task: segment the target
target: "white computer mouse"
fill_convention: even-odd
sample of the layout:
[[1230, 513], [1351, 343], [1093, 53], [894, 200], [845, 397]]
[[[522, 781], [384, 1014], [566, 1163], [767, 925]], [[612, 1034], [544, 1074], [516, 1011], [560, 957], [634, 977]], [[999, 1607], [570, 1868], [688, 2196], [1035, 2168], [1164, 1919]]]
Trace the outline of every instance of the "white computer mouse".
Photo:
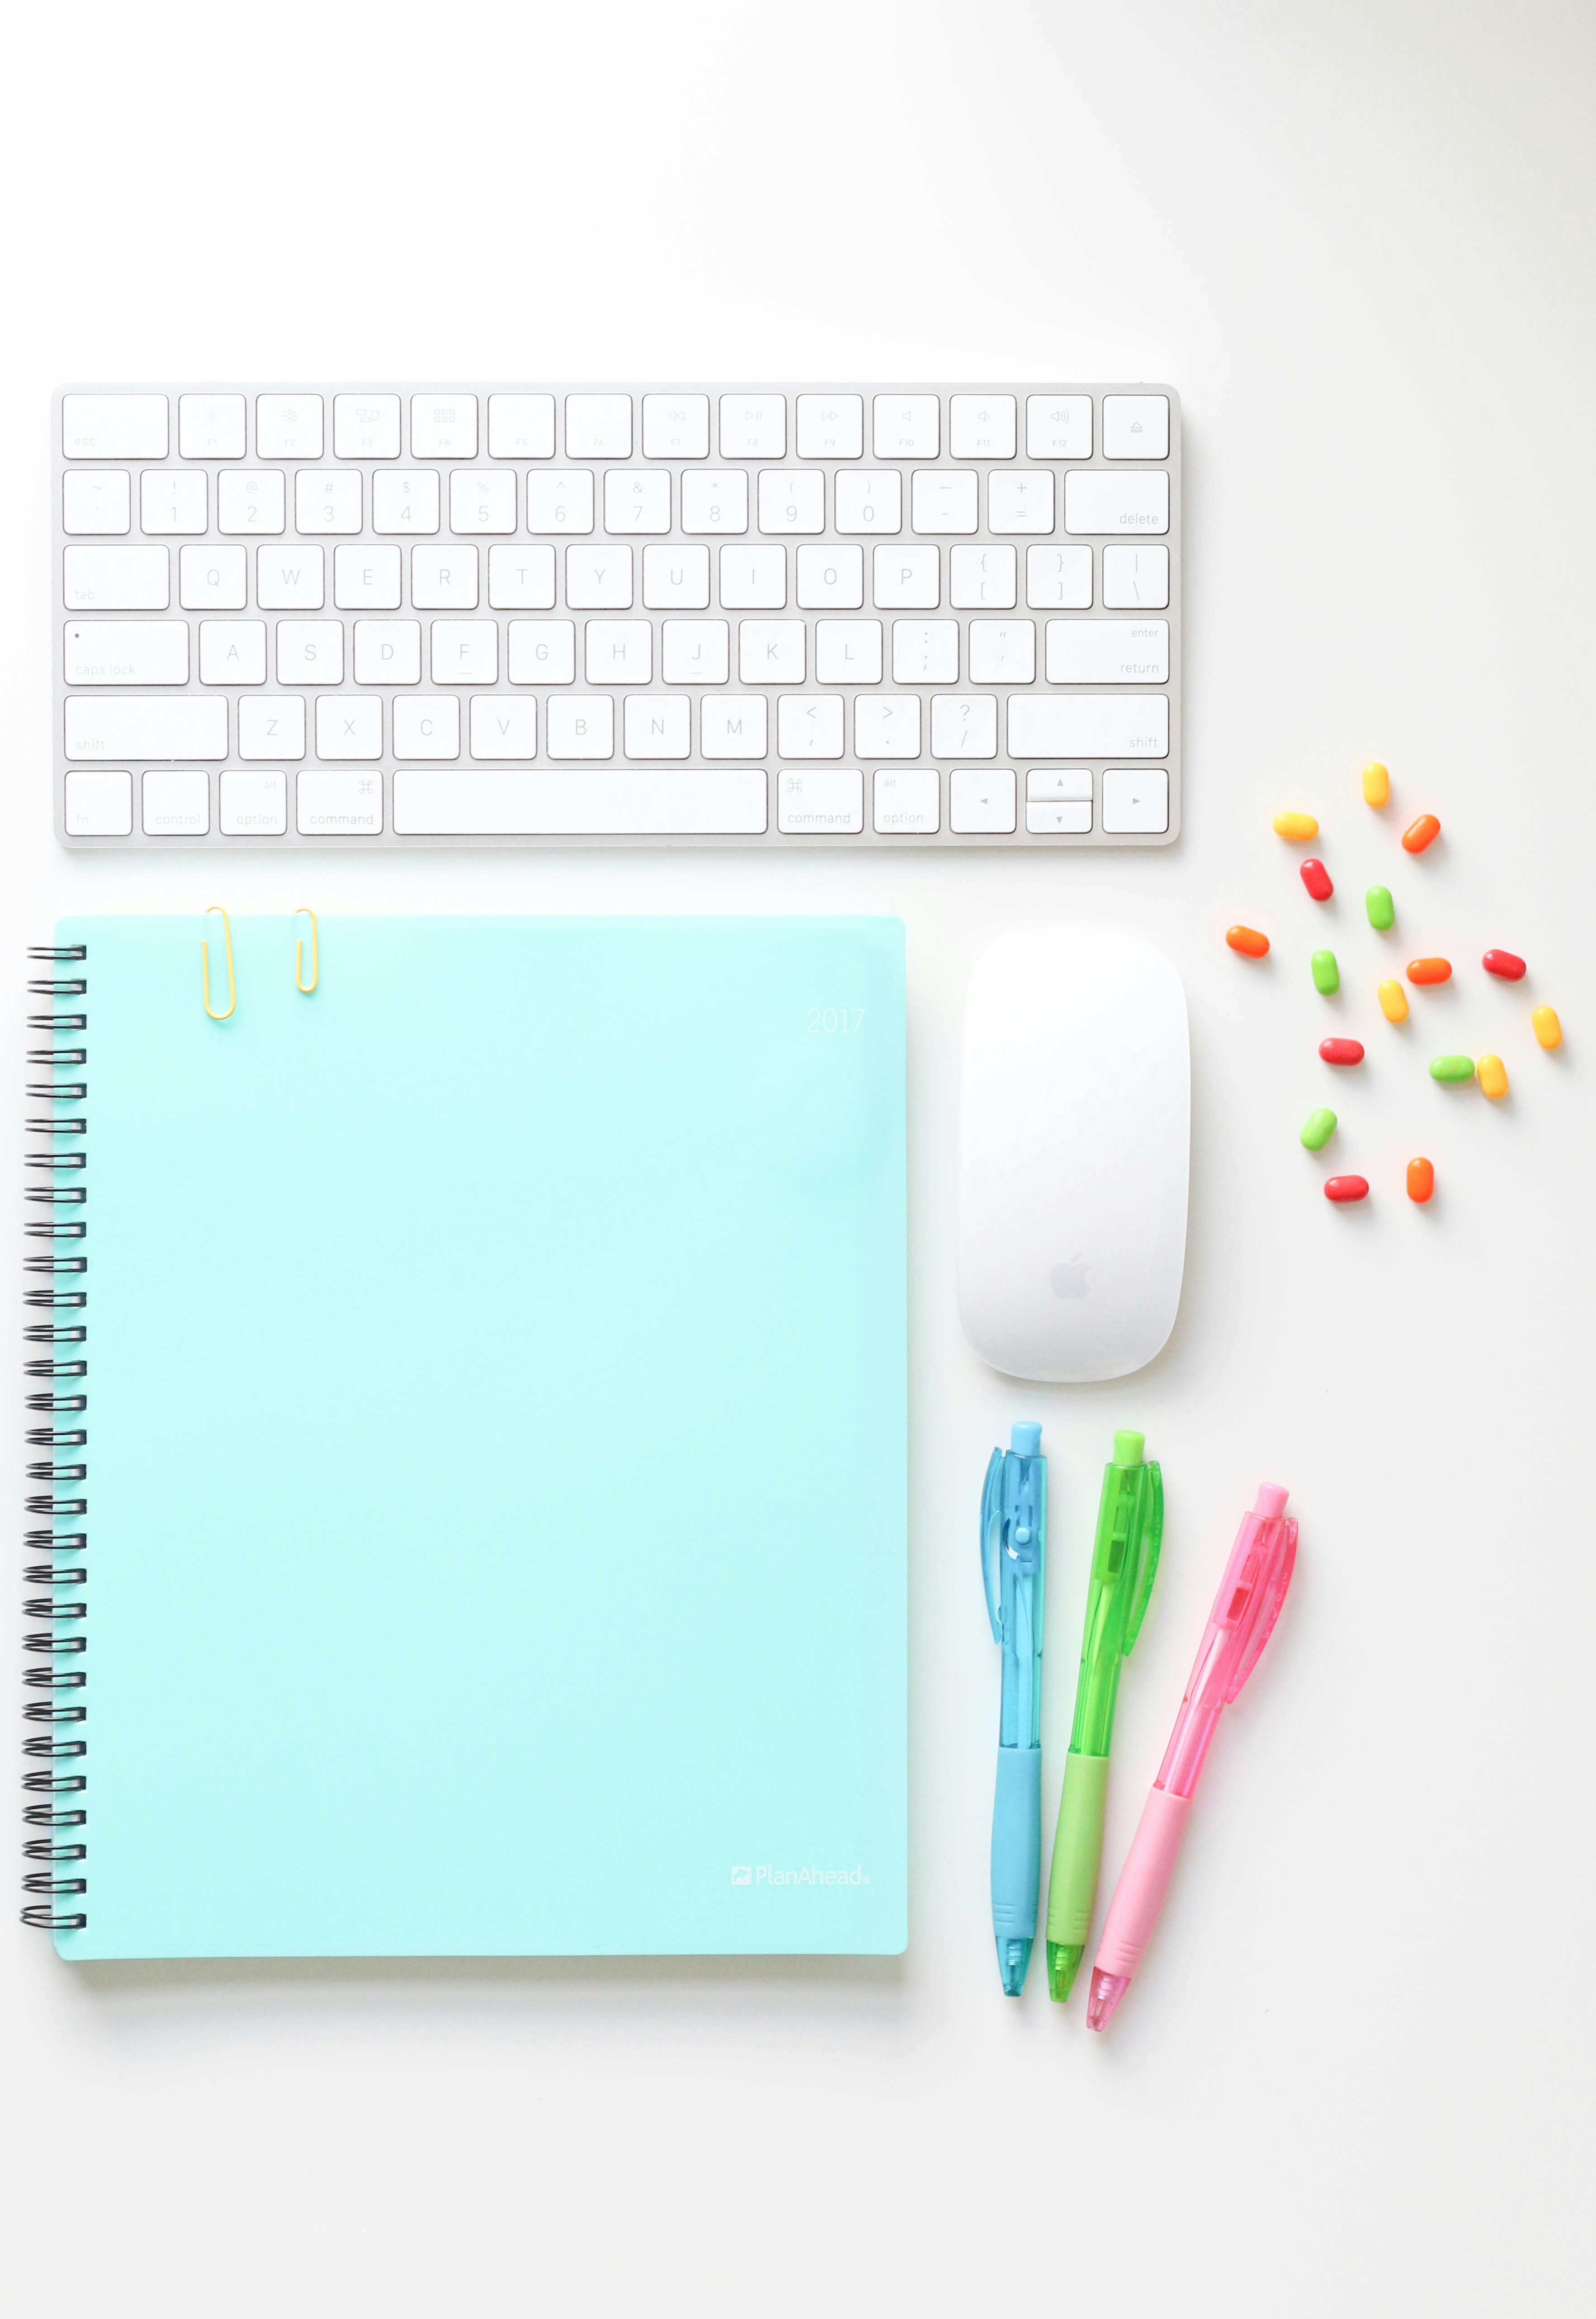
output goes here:
[[1065, 1384], [1105, 1380], [1135, 1372], [1159, 1353], [1174, 1326], [1183, 1276], [1189, 1162], [1189, 1036], [1184, 989], [1168, 957], [1140, 937], [1097, 929], [1047, 927], [1004, 935], [980, 956], [972, 973], [964, 1017], [958, 1180], [958, 1281], [961, 1324], [978, 1352], [996, 1368], [1016, 1376]]

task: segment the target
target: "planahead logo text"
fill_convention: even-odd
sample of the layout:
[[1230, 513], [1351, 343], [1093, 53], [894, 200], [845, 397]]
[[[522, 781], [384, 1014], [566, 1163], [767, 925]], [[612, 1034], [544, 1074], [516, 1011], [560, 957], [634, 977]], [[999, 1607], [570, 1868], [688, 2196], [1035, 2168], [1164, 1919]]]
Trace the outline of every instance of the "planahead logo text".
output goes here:
[[809, 1864], [791, 1868], [763, 1863], [756, 1865], [735, 1865], [731, 1870], [730, 1880], [733, 1887], [863, 1887], [871, 1881], [862, 1867], [828, 1868]]

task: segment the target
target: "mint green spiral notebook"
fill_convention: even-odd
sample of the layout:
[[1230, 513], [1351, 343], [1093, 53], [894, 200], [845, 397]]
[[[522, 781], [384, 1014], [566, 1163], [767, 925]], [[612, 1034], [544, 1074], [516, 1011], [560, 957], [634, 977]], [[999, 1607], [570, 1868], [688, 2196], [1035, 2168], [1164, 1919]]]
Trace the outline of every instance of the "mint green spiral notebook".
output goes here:
[[212, 1003], [228, 1005], [221, 917], [69, 918], [57, 929], [55, 1106], [32, 1178], [30, 1255], [52, 1264], [50, 1322], [31, 1331], [30, 1424], [56, 1460], [45, 1511], [58, 1584], [28, 1697], [31, 1795], [53, 1808], [32, 1904], [65, 1957], [894, 1953], [906, 1944], [905, 952], [896, 920], [321, 919], [314, 993], [295, 989], [295, 938], [311, 976], [309, 918], [232, 924], [236, 1009], [221, 1023], [203, 1011], [200, 943], [209, 936]]

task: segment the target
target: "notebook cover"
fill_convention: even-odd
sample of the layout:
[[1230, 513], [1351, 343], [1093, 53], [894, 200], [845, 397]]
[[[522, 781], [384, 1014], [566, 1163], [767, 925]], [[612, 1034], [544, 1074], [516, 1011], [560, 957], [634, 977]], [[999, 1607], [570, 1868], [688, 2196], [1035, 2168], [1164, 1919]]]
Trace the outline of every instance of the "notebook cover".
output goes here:
[[322, 919], [315, 995], [295, 991], [293, 946], [307, 920], [234, 920], [237, 1011], [219, 1024], [202, 1007], [200, 935], [225, 1006], [221, 918], [68, 918], [57, 941], [86, 944], [87, 1557], [86, 1927], [55, 1936], [65, 1957], [898, 1952], [906, 1943], [906, 1259], [903, 928], [894, 920]]

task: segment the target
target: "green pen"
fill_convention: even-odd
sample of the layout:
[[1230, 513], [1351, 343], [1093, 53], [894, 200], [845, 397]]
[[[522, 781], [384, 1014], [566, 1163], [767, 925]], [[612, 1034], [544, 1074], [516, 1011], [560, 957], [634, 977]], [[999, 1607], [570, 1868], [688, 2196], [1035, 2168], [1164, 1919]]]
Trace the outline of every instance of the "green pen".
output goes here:
[[1134, 1430], [1115, 1433], [1113, 1462], [1104, 1470], [1074, 1716], [1050, 1867], [1045, 1930], [1049, 1991], [1055, 2002], [1067, 2000], [1089, 1936], [1100, 1866], [1110, 1749], [1121, 1663], [1133, 1647], [1148, 1606], [1161, 1546], [1163, 1496], [1159, 1466], [1144, 1462], [1144, 1437]]

